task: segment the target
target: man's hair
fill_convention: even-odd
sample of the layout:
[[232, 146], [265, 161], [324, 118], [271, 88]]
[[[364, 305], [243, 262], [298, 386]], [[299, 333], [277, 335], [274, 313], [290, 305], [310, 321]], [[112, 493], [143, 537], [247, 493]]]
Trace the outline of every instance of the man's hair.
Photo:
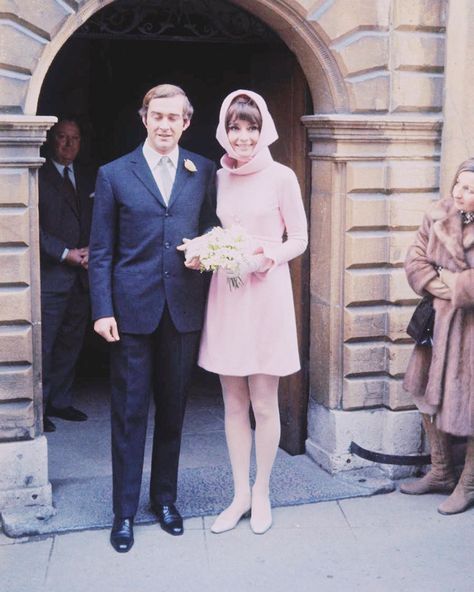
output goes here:
[[260, 131], [262, 127], [262, 115], [256, 103], [249, 97], [245, 95], [239, 95], [233, 99], [227, 111], [225, 119], [225, 126], [227, 131], [230, 126], [238, 120], [243, 120], [253, 125], [257, 126]]
[[142, 105], [139, 111], [139, 114], [142, 118], [147, 116], [148, 108], [151, 101], [157, 98], [169, 98], [177, 96], [184, 96], [183, 113], [183, 118], [188, 121], [190, 121], [192, 117], [194, 109], [184, 91], [180, 87], [170, 84], [162, 84], [157, 86], [156, 86], [149, 90], [144, 97]]
[[81, 136], [82, 134], [82, 128], [80, 123], [76, 117], [72, 116], [60, 116], [59, 118], [58, 116], [58, 121], [50, 128], [49, 132], [49, 136], [53, 137], [52, 136], [55, 132], [60, 124], [65, 123], [69, 123], [74, 124], [78, 129]]

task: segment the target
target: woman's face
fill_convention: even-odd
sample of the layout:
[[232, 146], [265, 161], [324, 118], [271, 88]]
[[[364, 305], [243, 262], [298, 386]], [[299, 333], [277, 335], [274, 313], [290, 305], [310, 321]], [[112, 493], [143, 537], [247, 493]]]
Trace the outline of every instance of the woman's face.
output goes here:
[[464, 171], [459, 174], [452, 192], [455, 204], [458, 209], [467, 212], [474, 211], [474, 172]]
[[247, 162], [251, 157], [260, 136], [260, 129], [254, 124], [242, 119], [239, 119], [230, 123], [227, 132], [228, 139], [234, 151], [238, 157], [238, 162]]

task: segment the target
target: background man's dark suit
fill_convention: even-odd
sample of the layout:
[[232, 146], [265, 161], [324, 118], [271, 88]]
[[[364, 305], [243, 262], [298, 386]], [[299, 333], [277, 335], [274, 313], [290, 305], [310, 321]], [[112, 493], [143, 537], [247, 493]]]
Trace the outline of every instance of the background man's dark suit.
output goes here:
[[[175, 249], [185, 238], [192, 238], [218, 223], [215, 213], [215, 165], [203, 157], [180, 148], [175, 180], [168, 204], [163, 199], [140, 147], [133, 152], [99, 169], [96, 188], [90, 250], [90, 276], [93, 319], [116, 317], [120, 339], [111, 348], [113, 483], [114, 489], [114, 513], [116, 517], [133, 517], [137, 510], [142, 472], [147, 416], [150, 394], [154, 392], [156, 409], [150, 491], [152, 504], [171, 504], [176, 500], [177, 470], [185, 402], [185, 390], [196, 356], [205, 303], [205, 284], [201, 273], [185, 268], [183, 254]], [[184, 166], [185, 158], [196, 166], [194, 173]]]
[[[89, 300], [87, 270], [79, 264], [73, 264], [64, 258], [65, 249], [73, 250], [88, 247], [92, 212], [92, 194], [94, 190], [95, 176], [92, 171], [73, 163], [77, 194], [65, 181], [52, 161], [48, 159], [39, 172], [40, 268], [41, 276], [42, 330], [43, 394], [47, 416], [51, 409], [70, 410], [72, 399], [72, 385], [74, 377], [74, 368], [78, 358], [89, 316]], [[51, 432], [55, 425], [50, 423]]]

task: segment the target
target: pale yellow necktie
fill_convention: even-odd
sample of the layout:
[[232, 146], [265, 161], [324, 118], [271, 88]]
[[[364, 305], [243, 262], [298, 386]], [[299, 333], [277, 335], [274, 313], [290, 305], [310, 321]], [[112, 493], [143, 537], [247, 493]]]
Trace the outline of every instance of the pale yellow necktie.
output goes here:
[[165, 200], [168, 204], [172, 188], [173, 183], [171, 174], [169, 168], [171, 164], [171, 161], [168, 156], [162, 156], [157, 166], [158, 176], [160, 180], [160, 189]]

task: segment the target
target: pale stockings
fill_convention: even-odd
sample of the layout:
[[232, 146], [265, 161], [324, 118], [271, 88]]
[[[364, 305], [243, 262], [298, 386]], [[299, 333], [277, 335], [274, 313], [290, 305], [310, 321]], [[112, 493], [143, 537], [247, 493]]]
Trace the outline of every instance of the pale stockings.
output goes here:
[[[232, 503], [219, 516], [212, 528], [217, 531], [232, 528], [243, 514], [247, 512], [252, 504], [252, 520], [255, 526], [255, 532], [266, 529], [266, 525], [271, 524], [271, 510], [269, 500], [269, 481], [280, 438], [280, 422], [278, 404], [278, 387], [279, 377], [260, 374], [244, 377], [220, 376], [223, 392], [225, 411], [225, 430], [234, 483], [234, 497]], [[250, 492], [249, 475], [252, 438], [249, 414], [249, 404], [251, 403], [256, 421], [255, 438], [257, 473], [251, 496]]]

